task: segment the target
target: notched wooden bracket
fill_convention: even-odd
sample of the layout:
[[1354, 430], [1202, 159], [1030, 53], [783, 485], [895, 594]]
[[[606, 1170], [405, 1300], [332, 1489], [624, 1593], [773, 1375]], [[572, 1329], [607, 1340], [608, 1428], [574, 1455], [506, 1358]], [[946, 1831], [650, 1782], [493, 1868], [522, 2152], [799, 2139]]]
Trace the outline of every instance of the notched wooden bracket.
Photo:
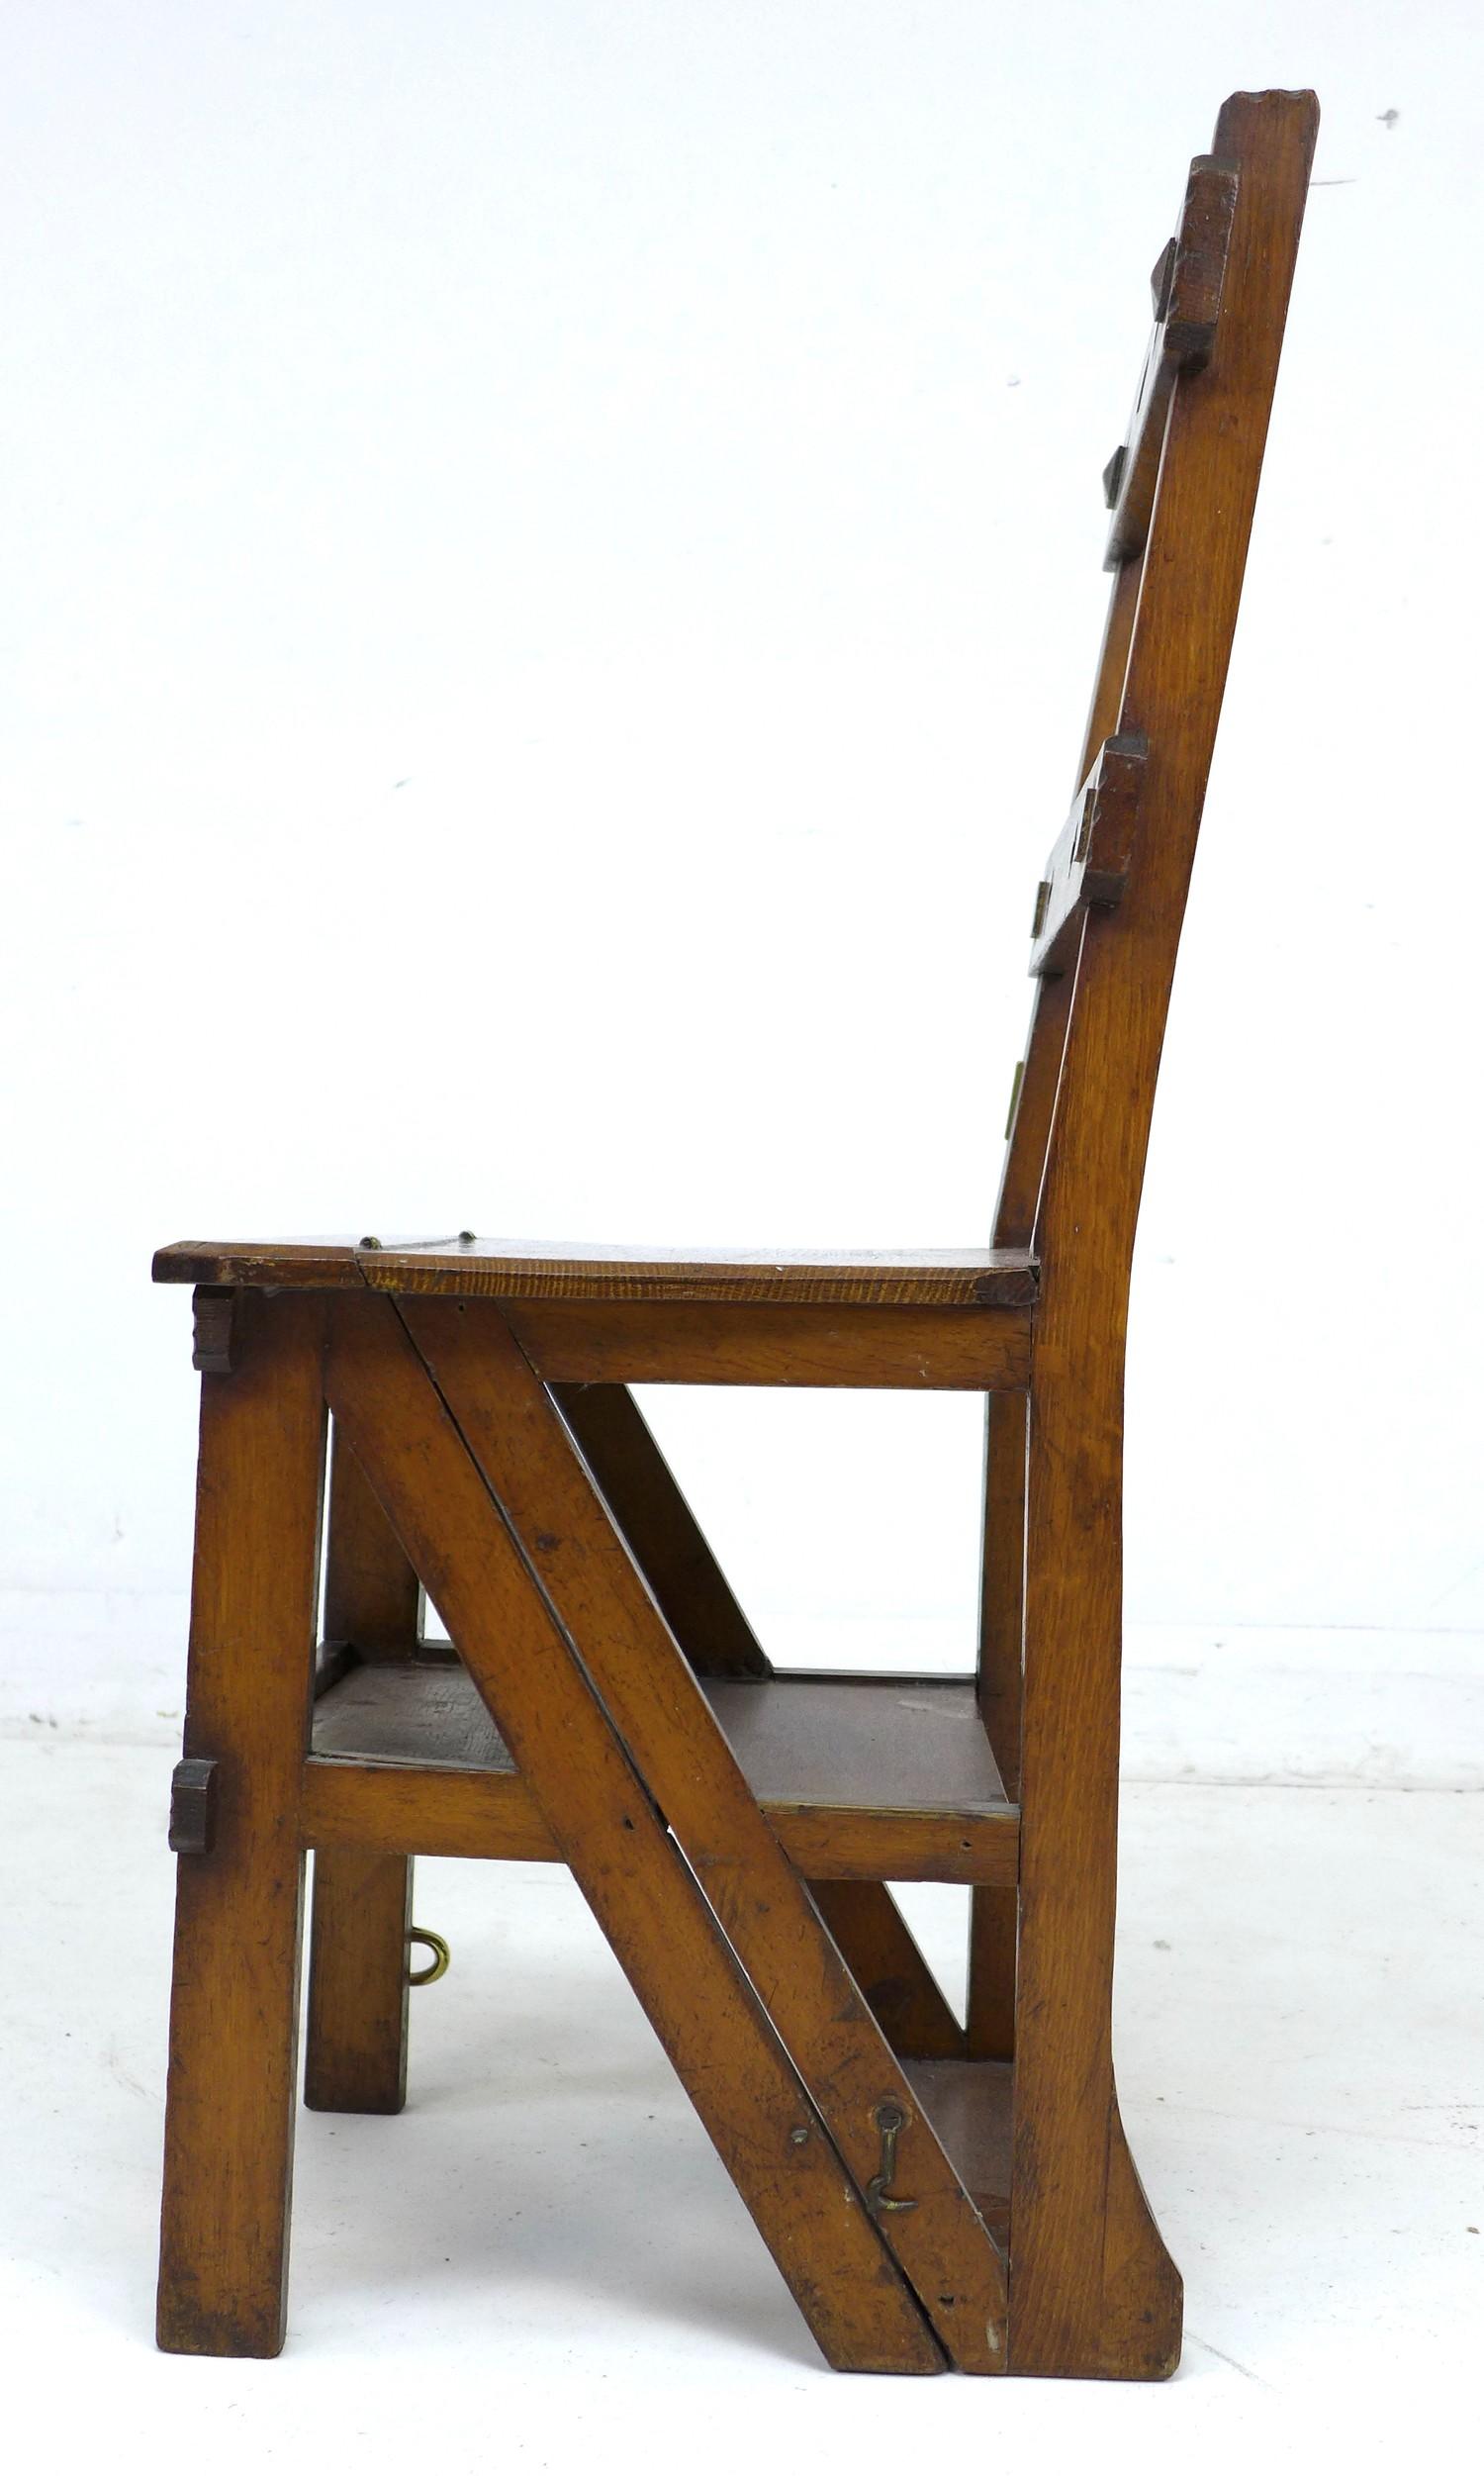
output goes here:
[[168, 1845], [177, 1856], [199, 1856], [209, 1854], [214, 1846], [216, 1818], [216, 1787], [219, 1764], [216, 1759], [188, 1758], [178, 1762], [172, 1775]]
[[1162, 316], [1165, 349], [1183, 372], [1201, 368], [1214, 346], [1224, 287], [1239, 181], [1236, 165], [1203, 155], [1193, 161]]
[[240, 1304], [242, 1292], [233, 1286], [198, 1286], [193, 1292], [193, 1369], [202, 1374], [229, 1375], [233, 1372], [240, 1333]]
[[1172, 290], [1178, 243], [1172, 238], [1164, 246], [1152, 271], [1150, 280], [1153, 316], [1157, 324], [1162, 323], [1167, 315]]
[[1080, 914], [1088, 906], [1111, 908], [1121, 900], [1131, 862], [1148, 746], [1142, 732], [1116, 734], [1105, 741], [1052, 852], [1038, 897], [1030, 972], [1035, 977], [1056, 976], [1073, 962]]
[[1177, 377], [1201, 369], [1212, 350], [1217, 331], [1238, 187], [1237, 167], [1206, 155], [1193, 161], [1178, 237], [1166, 244], [1151, 276], [1155, 324], [1126, 439], [1103, 470], [1103, 489], [1112, 519], [1104, 565], [1113, 571], [1142, 551], [1148, 538], [1168, 413]]

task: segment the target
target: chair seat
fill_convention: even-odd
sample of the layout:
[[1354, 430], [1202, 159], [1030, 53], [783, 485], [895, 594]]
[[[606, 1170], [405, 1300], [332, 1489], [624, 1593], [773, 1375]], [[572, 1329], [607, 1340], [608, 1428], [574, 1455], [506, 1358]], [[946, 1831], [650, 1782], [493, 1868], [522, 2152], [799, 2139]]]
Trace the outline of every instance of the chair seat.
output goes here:
[[183, 1240], [159, 1250], [152, 1265], [156, 1282], [263, 1288], [373, 1288], [401, 1293], [545, 1299], [961, 1307], [1029, 1305], [1037, 1295], [1036, 1260], [1022, 1249], [929, 1249], [894, 1252], [674, 1249], [442, 1236], [354, 1241], [348, 1238], [253, 1243]]

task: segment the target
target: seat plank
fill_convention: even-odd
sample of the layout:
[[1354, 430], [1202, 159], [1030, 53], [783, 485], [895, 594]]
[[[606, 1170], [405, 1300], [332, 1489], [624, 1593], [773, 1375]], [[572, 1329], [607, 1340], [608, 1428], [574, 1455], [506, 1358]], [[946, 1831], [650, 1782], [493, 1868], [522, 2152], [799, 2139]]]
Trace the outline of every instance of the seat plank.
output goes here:
[[769, 1303], [955, 1307], [1031, 1304], [1038, 1293], [1034, 1261], [1025, 1251], [964, 1248], [893, 1251], [683, 1249], [446, 1237], [360, 1242], [345, 1238], [260, 1242], [182, 1240], [158, 1250], [152, 1265], [156, 1282], [250, 1287], [375, 1288], [402, 1294], [524, 1299]]

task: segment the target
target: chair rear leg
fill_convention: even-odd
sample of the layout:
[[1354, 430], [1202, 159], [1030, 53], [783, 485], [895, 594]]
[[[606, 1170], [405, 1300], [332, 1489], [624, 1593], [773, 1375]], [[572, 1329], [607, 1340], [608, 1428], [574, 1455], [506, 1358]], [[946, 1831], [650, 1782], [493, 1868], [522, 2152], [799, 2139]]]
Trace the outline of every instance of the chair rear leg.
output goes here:
[[[985, 1499], [977, 1693], [980, 1712], [1008, 1796], [1018, 1797], [1020, 1783], [1028, 1403], [1023, 1395], [990, 1395], [986, 1405]], [[968, 2051], [976, 2060], [1008, 2060], [1013, 2054], [1019, 1901], [1017, 1886], [978, 1886], [972, 1893], [969, 1963]], [[1046, 1073], [1043, 1051], [1055, 1032], [1051, 1011], [1043, 1024], [1039, 1005], [1027, 1081], [1020, 1086], [1015, 1122], [1016, 1135], [1025, 1135], [1040, 1105]]]
[[1018, 1898], [1016, 1886], [976, 1886], [972, 1893], [967, 2052], [975, 2059], [1010, 2060], [1014, 2051], [1014, 2031]]
[[1010, 2237], [1010, 2367], [1015, 2373], [1154, 2380], [1173, 2371], [1180, 2345], [1181, 2284], [1143, 2195], [1119, 2120], [1112, 2065], [1111, 2013], [1117, 1850], [1121, 1598], [1121, 1396], [1117, 1363], [1093, 1360], [1082, 1383], [1045, 1381], [1034, 1399], [1030, 1449], [1020, 1911], [1015, 1999], [1015, 2119]]
[[316, 1852], [313, 1878], [313, 1916], [307, 2009], [304, 2101], [313, 2110], [395, 2115], [406, 2100], [409, 1989], [407, 1934], [412, 1921], [413, 1859], [348, 1849]]
[[[317, 1851], [313, 1870], [313, 1917], [305, 2044], [305, 2104], [314, 2110], [395, 2115], [405, 2105], [408, 2061], [408, 1929], [411, 1923], [413, 1861], [406, 1857], [337, 1849]], [[346, 1645], [363, 1659], [408, 1660], [417, 1649], [419, 1594], [417, 1576], [347, 1444], [337, 1433], [333, 1440], [327, 1522], [324, 1628], [327, 1641]]]

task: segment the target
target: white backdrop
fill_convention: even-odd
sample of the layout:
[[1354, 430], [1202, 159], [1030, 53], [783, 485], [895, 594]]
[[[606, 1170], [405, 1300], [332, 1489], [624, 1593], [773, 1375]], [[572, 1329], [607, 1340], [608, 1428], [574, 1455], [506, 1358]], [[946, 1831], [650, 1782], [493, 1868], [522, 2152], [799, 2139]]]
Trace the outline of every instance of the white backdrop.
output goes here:
[[[1383, 1629], [1418, 1669], [1449, 1670], [1484, 1618], [1474, 931], [1481, 884], [1475, 787], [1480, 18], [1471, 6], [908, 5], [908, 0], [244, 3], [22, 4], [8, 14], [6, 594], [5, 1217], [0, 1519], [9, 1711], [163, 1722], [175, 1692], [194, 1445], [186, 1300], [147, 1286], [151, 1246], [177, 1236], [405, 1229], [788, 1244], [975, 1243], [988, 1229], [1009, 1076], [1023, 1036], [1028, 897], [1067, 804], [1104, 597], [1099, 470], [1121, 430], [1148, 323], [1145, 278], [1231, 87], [1314, 83], [1326, 118], [1151, 1156], [1131, 1344], [1130, 1615], [1213, 1643], [1243, 1629]], [[979, 1411], [971, 1401], [669, 1394], [654, 1413], [751, 1606], [784, 1653], [968, 1654], [973, 1636]]]

